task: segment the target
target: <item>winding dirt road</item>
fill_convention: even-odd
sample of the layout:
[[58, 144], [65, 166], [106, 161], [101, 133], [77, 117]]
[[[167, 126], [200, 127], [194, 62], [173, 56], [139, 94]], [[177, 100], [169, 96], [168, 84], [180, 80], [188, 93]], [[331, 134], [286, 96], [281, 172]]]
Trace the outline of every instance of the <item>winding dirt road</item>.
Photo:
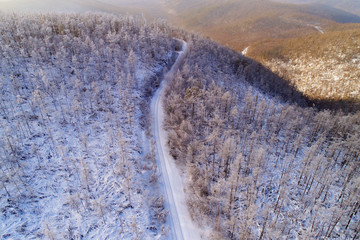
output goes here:
[[163, 102], [164, 86], [173, 78], [187, 51], [187, 43], [182, 40], [182, 48], [176, 61], [170, 70], [165, 76], [159, 88], [156, 92], [151, 103], [152, 120], [153, 125], [152, 127], [156, 142], [157, 160], [161, 173], [163, 181], [165, 194], [167, 202], [167, 206], [170, 211], [170, 217], [169, 219], [172, 232], [171, 237], [178, 240], [194, 240], [201, 239], [201, 235], [198, 227], [193, 222], [190, 216], [186, 203], [186, 199], [184, 189], [184, 184], [177, 168], [175, 164], [174, 159], [170, 156], [167, 144], [167, 135], [163, 128], [164, 115], [163, 106]]

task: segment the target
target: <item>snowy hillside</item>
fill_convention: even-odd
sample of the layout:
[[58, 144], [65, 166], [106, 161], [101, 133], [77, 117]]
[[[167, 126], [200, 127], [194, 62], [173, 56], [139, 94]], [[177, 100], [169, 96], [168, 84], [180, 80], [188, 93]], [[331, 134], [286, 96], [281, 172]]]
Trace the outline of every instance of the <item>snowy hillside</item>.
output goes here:
[[[60, 14], [34, 15], [0, 14], [0, 239], [170, 239], [177, 236], [213, 239], [358, 239], [360, 235], [360, 112], [346, 113], [323, 109], [292, 85], [257, 62], [204, 38], [171, 28], [161, 21], [147, 24], [145, 18], [120, 17], [100, 14]], [[186, 208], [183, 198], [187, 197], [188, 214]]]
[[161, 74], [172, 62], [176, 44], [171, 35], [171, 30], [161, 23], [144, 24], [142, 20], [130, 18], [91, 14], [83, 15], [10, 15], [0, 14], [0, 81], [1, 87], [0, 118], [0, 177], [1, 181], [0, 196], [0, 239], [165, 239], [168, 231], [165, 221], [167, 213], [157, 179], [159, 174], [155, 163], [154, 152], [149, 142], [149, 100]]
[[333, 112], [307, 107], [305, 98], [293, 88], [286, 85], [283, 79], [275, 75], [259, 64], [236, 53], [200, 37], [193, 37], [189, 53], [182, 68], [167, 89], [165, 108], [167, 115], [165, 127], [169, 132], [170, 151], [188, 181], [190, 194], [188, 200], [192, 216], [202, 225], [211, 225], [214, 231], [211, 239], [358, 239], [360, 232], [359, 200], [360, 196], [359, 182], [360, 178], [359, 164], [360, 112], [346, 115], [340, 112]]

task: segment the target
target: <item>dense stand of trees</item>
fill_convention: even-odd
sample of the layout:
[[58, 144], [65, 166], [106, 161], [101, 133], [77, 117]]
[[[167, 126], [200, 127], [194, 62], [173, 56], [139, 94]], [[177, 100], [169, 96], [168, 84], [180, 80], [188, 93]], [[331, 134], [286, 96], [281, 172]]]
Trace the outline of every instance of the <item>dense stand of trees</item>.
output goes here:
[[359, 102], [360, 98], [359, 80], [360, 76], [358, 53], [358, 47], [360, 43], [360, 25], [341, 25], [341, 27], [330, 30], [323, 34], [310, 35], [305, 37], [279, 41], [272, 46], [261, 44], [257, 44], [251, 48], [254, 51], [250, 54], [261, 61], [275, 72], [287, 79], [289, 83], [293, 85], [307, 96], [315, 101], [323, 107], [353, 111], [359, 110], [360, 106]]
[[0, 230], [3, 239], [45, 238], [50, 239], [78, 239], [95, 237], [105, 239], [152, 239], [163, 232], [166, 213], [161, 195], [156, 190], [157, 172], [153, 152], [144, 145], [142, 132], [147, 132], [147, 99], [156, 85], [156, 78], [171, 61], [176, 42], [171, 38], [172, 30], [161, 22], [146, 24], [140, 19], [97, 14], [75, 15], [62, 14], [34, 15], [0, 14], [0, 187]]
[[320, 239], [324, 238], [357, 239], [360, 233], [360, 222], [359, 218], [360, 180], [360, 117], [359, 113], [345, 114], [306, 107], [306, 100], [292, 88], [277, 80], [275, 75], [265, 69], [260, 65], [233, 52], [201, 38], [193, 37], [190, 41], [190, 49], [183, 66], [166, 90], [164, 106], [167, 116], [165, 126], [169, 133], [169, 143], [171, 153], [179, 164], [186, 167], [186, 173], [189, 179], [191, 194], [188, 199], [193, 217], [199, 221], [211, 225], [214, 230], [213, 239], [275, 239], [279, 238], [294, 239]]
[[[148, 131], [148, 101], [164, 68], [172, 61], [176, 43], [171, 37], [185, 35], [179, 31], [175, 33], [163, 23], [146, 24], [140, 19], [97, 14], [77, 15], [0, 15], [0, 144], [0, 208], [3, 238], [38, 238], [59, 239], [104, 238], [152, 239], [160, 234], [166, 234], [164, 200], [155, 190], [158, 176], [152, 142], [147, 149], [143, 133]], [[189, 203], [193, 217], [213, 227], [213, 239], [227, 238], [232, 239], [319, 238], [358, 239], [360, 232], [359, 209], [360, 113], [346, 114], [306, 107], [308, 102], [300, 93], [257, 63], [199, 37], [186, 35], [190, 48], [184, 64], [166, 90], [165, 109], [167, 116], [165, 126], [168, 131], [171, 153], [179, 164], [185, 167], [190, 186]]]

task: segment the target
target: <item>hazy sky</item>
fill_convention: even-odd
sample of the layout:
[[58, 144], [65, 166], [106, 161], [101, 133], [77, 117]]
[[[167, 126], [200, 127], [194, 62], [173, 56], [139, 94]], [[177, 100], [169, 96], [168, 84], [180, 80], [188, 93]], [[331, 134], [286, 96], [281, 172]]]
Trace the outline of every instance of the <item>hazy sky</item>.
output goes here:
[[76, 11], [103, 10], [107, 11], [112, 10], [116, 11], [120, 7], [127, 7], [131, 8], [138, 7], [150, 8], [155, 6], [159, 7], [164, 0], [0, 0], [0, 10], [23, 11], [35, 11], [39, 10], [44, 11], [44, 10], [55, 11], [71, 10]]
[[[166, 8], [164, 3], [170, 0], [0, 0], [0, 10], [5, 11], [19, 12], [23, 11], [28, 12], [44, 11], [67, 12], [75, 12], [98, 11], [117, 13], [129, 13], [134, 15], [143, 14], [147, 17], [164, 17], [173, 10]], [[330, 6], [338, 8], [356, 14], [360, 15], [360, 0], [270, 0], [273, 1], [293, 3], [298, 2], [319, 2], [328, 4]], [[195, 2], [201, 2], [206, 0], [195, 0]], [[186, 2], [194, 2], [190, 0], [182, 0]], [[221, 2], [225, 0], [217, 0]]]
[[42, 12], [52, 12], [81, 13], [94, 11], [99, 12], [104, 12], [118, 14], [128, 14], [136, 16], [143, 16], [149, 20], [161, 18], [167, 19], [169, 11], [164, 3], [169, 0], [0, 0], [0, 12], [12, 12], [19, 13], [23, 12], [27, 13]]

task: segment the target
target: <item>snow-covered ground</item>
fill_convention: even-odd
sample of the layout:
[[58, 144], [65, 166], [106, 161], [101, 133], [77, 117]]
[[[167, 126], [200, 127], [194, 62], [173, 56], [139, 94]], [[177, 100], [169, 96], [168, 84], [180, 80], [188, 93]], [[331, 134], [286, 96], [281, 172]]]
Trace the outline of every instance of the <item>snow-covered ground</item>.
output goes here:
[[323, 29], [319, 26], [316, 26], [315, 24], [314, 28], [320, 32], [321, 34], [325, 34], [324, 33]]
[[[150, 108], [146, 100], [158, 74], [162, 72], [174, 53], [174, 42], [168, 34], [161, 32], [156, 24], [148, 25], [136, 20], [106, 15], [40, 15], [28, 16], [14, 15], [8, 16], [0, 14], [0, 32], [8, 37], [9, 43], [0, 37], [0, 220], [0, 239], [167, 239], [166, 214], [160, 185], [157, 181], [156, 164], [148, 144], [146, 111]], [[16, 40], [9, 33], [19, 30]], [[53, 26], [62, 26], [60, 30]], [[58, 34], [63, 30], [66, 34]], [[32, 54], [19, 54], [27, 52]]]
[[175, 164], [174, 159], [170, 156], [167, 141], [167, 134], [163, 128], [164, 117], [163, 102], [164, 85], [172, 78], [173, 78], [187, 50], [187, 43], [183, 41], [183, 46], [175, 63], [166, 75], [164, 80], [153, 98], [151, 106], [153, 122], [153, 130], [156, 141], [156, 144], [158, 163], [162, 173], [167, 199], [167, 204], [170, 210], [171, 224], [173, 231], [173, 235], [174, 239], [183, 239], [194, 240], [201, 239], [201, 235], [199, 229], [192, 220], [187, 207], [186, 196], [184, 191], [185, 185], [181, 175]]
[[247, 47], [242, 51], [242, 55], [246, 56], [248, 51], [249, 47]]
[[[165, 122], [171, 154], [187, 171], [190, 213], [193, 218], [204, 225], [214, 227], [209, 239], [354, 239], [358, 231], [358, 218], [353, 210], [359, 198], [357, 187], [358, 177], [358, 164], [353, 165], [347, 155], [358, 151], [358, 125], [354, 121], [358, 116], [343, 116], [325, 111], [316, 111], [312, 108], [300, 107], [290, 102], [285, 102], [280, 99], [280, 94], [270, 94], [279, 84], [285, 90], [286, 86], [257, 64], [226, 49], [214, 46], [206, 40], [191, 41], [194, 46], [188, 53], [183, 67], [166, 89], [164, 105], [166, 114]], [[261, 89], [271, 79], [275, 83], [266, 92]], [[236, 74], [231, 66], [239, 62]], [[302, 104], [301, 99], [295, 99], [297, 103]], [[345, 130], [333, 131], [334, 127]]]

